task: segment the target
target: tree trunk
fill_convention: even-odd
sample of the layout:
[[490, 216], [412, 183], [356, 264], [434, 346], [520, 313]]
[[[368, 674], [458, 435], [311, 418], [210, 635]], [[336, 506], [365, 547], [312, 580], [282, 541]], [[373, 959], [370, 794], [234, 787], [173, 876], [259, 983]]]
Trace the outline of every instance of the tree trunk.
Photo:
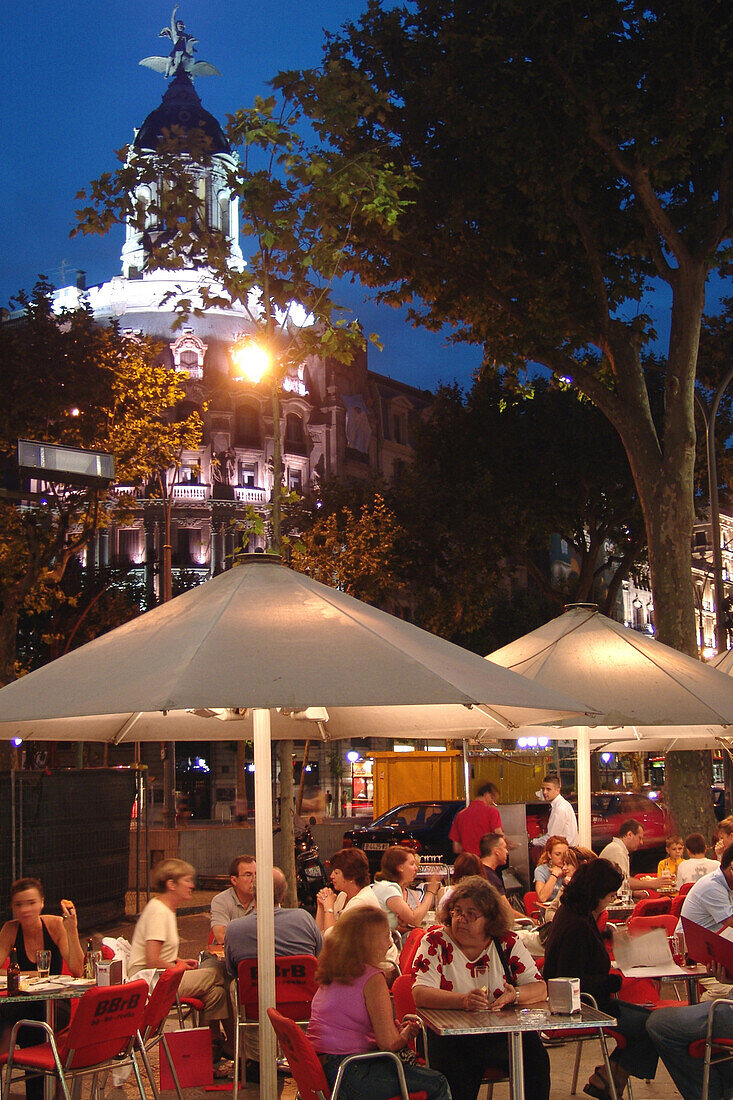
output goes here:
[[[713, 813], [711, 789], [712, 785], [712, 757], [709, 751], [667, 752], [665, 764], [665, 799], [674, 817], [676, 826], [683, 838], [693, 832], [703, 833], [709, 843], [717, 824]], [[705, 797], [700, 799], [704, 791]]]
[[288, 889], [284, 903], [286, 907], [298, 907], [294, 841], [294, 789], [292, 756], [294, 743], [290, 740], [284, 740], [277, 743], [277, 752], [280, 769], [280, 796], [281, 856], [282, 868], [288, 883]]

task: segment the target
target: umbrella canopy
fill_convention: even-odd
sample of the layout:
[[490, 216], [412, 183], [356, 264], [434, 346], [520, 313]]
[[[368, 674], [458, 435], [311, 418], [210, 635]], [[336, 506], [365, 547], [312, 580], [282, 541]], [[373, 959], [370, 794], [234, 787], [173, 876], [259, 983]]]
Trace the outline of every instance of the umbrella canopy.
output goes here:
[[710, 744], [710, 726], [719, 734], [733, 721], [733, 681], [720, 672], [649, 637], [629, 629], [601, 614], [595, 607], [575, 605], [550, 622], [489, 655], [488, 659], [549, 688], [566, 689], [590, 702], [600, 717], [586, 722], [564, 721], [562, 725], [575, 727], [550, 733], [547, 729], [533, 731], [543, 736], [572, 737], [578, 741], [578, 800], [581, 843], [590, 844], [590, 741], [603, 742], [605, 748], [635, 742], [636, 751], [646, 749], [645, 737], [671, 738], [672, 726], [685, 741], [675, 744], [675, 748], [703, 748]]
[[[236, 733], [254, 740], [255, 786], [255, 835], [260, 887], [258, 912], [259, 1016], [275, 1004], [270, 737], [309, 736], [314, 722], [295, 723], [291, 715], [314, 719], [323, 736], [467, 736], [488, 727], [494, 730], [584, 715], [588, 707], [498, 667], [439, 638], [280, 566], [276, 559], [254, 555], [243, 564], [11, 684], [0, 691], [0, 737], [77, 740], [133, 740], [230, 739]], [[275, 1047], [270, 1028], [261, 1034], [262, 1095], [275, 1096]], [[224, 725], [214, 718], [232, 719], [234, 724]]]

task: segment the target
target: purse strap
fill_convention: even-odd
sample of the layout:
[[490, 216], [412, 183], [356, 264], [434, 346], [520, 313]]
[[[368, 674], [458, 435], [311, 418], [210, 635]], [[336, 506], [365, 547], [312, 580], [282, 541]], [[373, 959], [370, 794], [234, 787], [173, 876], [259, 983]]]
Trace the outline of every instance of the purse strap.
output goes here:
[[514, 978], [510, 970], [504, 949], [498, 937], [493, 937], [493, 942], [495, 946], [502, 965], [506, 980], [508, 984], [514, 986], [515, 982]]

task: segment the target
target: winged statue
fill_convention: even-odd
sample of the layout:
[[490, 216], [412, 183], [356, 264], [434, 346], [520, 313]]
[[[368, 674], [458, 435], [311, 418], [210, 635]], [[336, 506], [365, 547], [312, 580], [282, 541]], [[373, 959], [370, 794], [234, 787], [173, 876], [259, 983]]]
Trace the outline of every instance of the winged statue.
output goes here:
[[173, 9], [170, 25], [161, 30], [159, 36], [169, 38], [172, 43], [172, 49], [168, 57], [152, 56], [142, 59], [139, 64], [161, 73], [167, 78], [173, 77], [181, 71], [192, 77], [198, 76], [221, 75], [219, 70], [209, 62], [194, 60], [195, 46], [198, 40], [186, 31], [184, 21], [176, 18], [178, 4]]

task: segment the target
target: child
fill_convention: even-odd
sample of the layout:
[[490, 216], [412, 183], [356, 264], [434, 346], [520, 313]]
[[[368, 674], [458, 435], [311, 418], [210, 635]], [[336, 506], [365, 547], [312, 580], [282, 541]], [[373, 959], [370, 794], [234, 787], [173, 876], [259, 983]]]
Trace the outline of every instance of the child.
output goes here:
[[667, 857], [659, 862], [657, 874], [660, 878], [665, 872], [669, 872], [673, 883], [676, 881], [677, 869], [683, 858], [684, 846], [682, 837], [678, 835], [668, 836], [665, 842]]

